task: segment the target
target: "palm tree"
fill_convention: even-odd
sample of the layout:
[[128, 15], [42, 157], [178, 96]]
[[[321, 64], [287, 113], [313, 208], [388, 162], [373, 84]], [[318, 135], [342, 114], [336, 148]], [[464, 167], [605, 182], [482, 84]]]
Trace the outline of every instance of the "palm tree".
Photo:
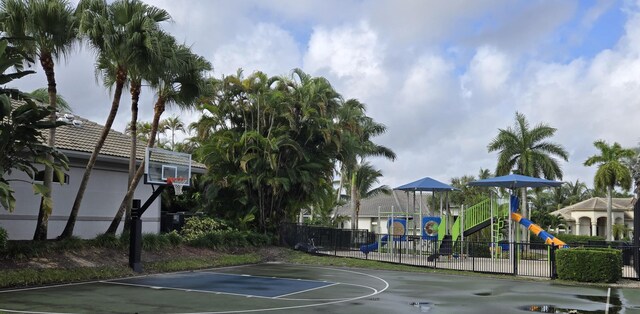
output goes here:
[[565, 184], [560, 190], [566, 193], [565, 203], [560, 205], [571, 205], [579, 202], [584, 200], [588, 198], [588, 192], [589, 190], [586, 184], [577, 179], [575, 182], [565, 182]]
[[[46, 104], [50, 104], [48, 89], [46, 88], [38, 88], [29, 93], [29, 96], [33, 99], [41, 103]], [[62, 95], [58, 94], [56, 96], [56, 110], [59, 112], [73, 112], [70, 106], [66, 100]]]
[[[382, 172], [372, 167], [371, 163], [363, 162], [357, 166], [352, 170], [356, 173], [351, 174], [351, 177], [356, 179], [349, 182], [349, 187], [353, 193], [349, 196], [355, 207], [355, 214], [352, 220], [352, 229], [358, 229], [358, 220], [361, 202], [362, 198], [367, 198], [375, 196], [379, 194], [391, 194], [391, 189], [385, 185], [374, 188], [372, 187], [379, 182], [379, 178], [382, 177]], [[355, 186], [350, 186], [355, 183]]]
[[338, 132], [337, 139], [340, 143], [340, 148], [338, 160], [342, 163], [341, 168], [340, 183], [338, 189], [338, 196], [339, 198], [343, 178], [350, 173], [350, 181], [349, 185], [351, 189], [350, 193], [351, 197], [352, 221], [356, 221], [351, 227], [355, 228], [357, 224], [357, 206], [356, 202], [357, 198], [352, 196], [357, 193], [355, 181], [357, 180], [356, 174], [356, 170], [366, 157], [373, 156], [378, 156], [387, 158], [391, 160], [395, 160], [396, 156], [392, 150], [382, 145], [375, 144], [371, 139], [386, 132], [386, 127], [382, 124], [376, 122], [365, 114], [365, 105], [355, 99], [351, 99], [346, 101], [338, 111], [338, 121], [337, 126]]
[[[3, 0], [0, 4], [0, 20], [2, 24], [2, 28], [7, 35], [13, 37], [30, 37], [34, 40], [26, 41], [23, 50], [33, 59], [38, 58], [47, 79], [48, 104], [54, 109], [49, 118], [53, 124], [56, 120], [57, 93], [54, 66], [54, 61], [67, 56], [77, 40], [77, 29], [72, 7], [67, 0], [32, 0], [28, 1], [16, 0]], [[41, 201], [37, 224], [33, 240], [45, 240], [47, 236], [48, 219], [53, 209], [53, 201], [49, 202]], [[46, 191], [42, 198], [51, 199], [51, 195], [53, 176], [53, 168], [46, 165], [43, 183]], [[55, 148], [55, 127], [49, 130], [48, 146]], [[53, 162], [53, 156], [47, 155], [48, 162]]]
[[[555, 134], [556, 129], [545, 124], [539, 124], [531, 129], [524, 115], [520, 113], [516, 112], [516, 122], [514, 126], [506, 129], [499, 129], [499, 134], [488, 144], [488, 152], [499, 151], [497, 167], [495, 172], [497, 176], [506, 175], [512, 172], [533, 177], [543, 177], [550, 180], [561, 179], [563, 174], [556, 158], [553, 157], [559, 157], [566, 161], [568, 160], [568, 154], [564, 148], [560, 145], [546, 140]], [[522, 201], [521, 205], [523, 217], [528, 217], [527, 204], [527, 193], [526, 188], [522, 188]], [[523, 235], [522, 239], [527, 239], [527, 230], [523, 230]]]
[[184, 124], [179, 117], [175, 116], [173, 116], [164, 120], [163, 123], [164, 129], [169, 130], [171, 133], [171, 149], [175, 151], [175, 145], [176, 147], [175, 138], [175, 133], [176, 131], [180, 131], [185, 132], [185, 126]]
[[[142, 122], [138, 121], [135, 128], [136, 132], [136, 139], [139, 141], [144, 142], [148, 142], [150, 133], [151, 131], [151, 123], [149, 122]], [[126, 135], [133, 136], [133, 128], [131, 128], [131, 123], [129, 122], [126, 127], [124, 132]]]
[[153, 37], [159, 30], [158, 23], [170, 19], [169, 14], [164, 10], [143, 3], [137, 0], [119, 0], [109, 4], [104, 0], [81, 0], [76, 10], [76, 14], [79, 19], [79, 29], [81, 34], [97, 52], [97, 72], [101, 73], [106, 85], [115, 85], [113, 98], [110, 111], [99, 139], [85, 169], [68, 221], [60, 238], [67, 238], [72, 235], [79, 209], [92, 171], [100, 151], [111, 128], [118, 110], [123, 89], [128, 79], [129, 69], [147, 63], [154, 50], [152, 44]]
[[594, 155], [588, 158], [584, 163], [585, 166], [599, 165], [594, 178], [594, 187], [597, 189], [606, 189], [608, 201], [607, 206], [607, 214], [606, 237], [607, 241], [613, 241], [612, 223], [613, 225], [612, 208], [612, 192], [617, 185], [626, 190], [631, 189], [631, 173], [628, 167], [622, 163], [622, 159], [627, 158], [631, 158], [635, 156], [635, 151], [631, 149], [623, 149], [619, 143], [615, 142], [611, 146], [602, 140], [594, 141], [594, 146], [600, 151], [600, 155]]
[[[153, 88], [157, 90], [157, 98], [154, 108], [154, 114], [151, 131], [147, 147], [153, 147], [155, 143], [155, 137], [158, 131], [161, 116], [167, 105], [176, 105], [183, 109], [193, 107], [196, 100], [201, 94], [205, 81], [205, 72], [211, 70], [211, 64], [202, 57], [192, 53], [189, 47], [182, 45], [177, 45], [173, 37], [165, 33], [158, 33], [158, 46], [166, 48], [160, 58], [164, 63], [156, 63], [157, 70], [153, 73], [157, 73], [156, 79], [151, 82]], [[133, 194], [144, 172], [144, 167], [140, 166], [137, 171], [119, 208], [106, 233], [115, 234], [127, 206], [132, 200]]]

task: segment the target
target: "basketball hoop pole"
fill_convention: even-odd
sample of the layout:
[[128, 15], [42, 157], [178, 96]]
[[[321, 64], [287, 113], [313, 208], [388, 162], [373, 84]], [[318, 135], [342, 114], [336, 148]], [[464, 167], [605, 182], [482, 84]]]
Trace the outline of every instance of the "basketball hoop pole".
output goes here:
[[133, 200], [133, 205], [131, 211], [130, 241], [129, 256], [129, 265], [133, 270], [133, 271], [138, 273], [142, 272], [141, 256], [142, 242], [142, 224], [141, 217], [143, 214], [150, 206], [166, 187], [165, 185], [159, 185], [145, 203], [140, 207], [141, 200], [137, 199]]

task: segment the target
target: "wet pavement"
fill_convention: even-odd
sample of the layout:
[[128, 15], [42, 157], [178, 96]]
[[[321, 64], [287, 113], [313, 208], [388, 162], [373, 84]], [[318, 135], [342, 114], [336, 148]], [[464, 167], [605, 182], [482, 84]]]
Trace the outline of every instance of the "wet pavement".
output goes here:
[[[134, 280], [105, 281], [36, 289], [0, 291], [0, 313], [18, 312], [95, 313], [240, 313], [248, 312], [293, 313], [309, 312], [328, 313], [533, 313], [605, 313], [608, 304], [608, 313], [640, 313], [640, 290], [631, 288], [612, 288], [607, 304], [608, 288], [560, 284], [551, 280], [529, 281], [470, 276], [338, 268], [280, 264], [262, 264], [240, 267], [232, 267], [205, 271], [155, 275], [138, 278]], [[240, 290], [216, 289], [220, 282], [218, 278], [235, 281], [226, 284], [238, 285], [259, 283], [263, 288], [280, 293], [244, 293]], [[162, 282], [176, 278], [201, 278], [189, 286], [189, 281], [162, 286]], [[313, 281], [323, 284], [296, 284], [297, 287], [280, 287], [296, 281]], [[215, 278], [211, 285], [204, 287], [204, 278]], [[256, 291], [257, 287], [248, 287], [247, 291]]]

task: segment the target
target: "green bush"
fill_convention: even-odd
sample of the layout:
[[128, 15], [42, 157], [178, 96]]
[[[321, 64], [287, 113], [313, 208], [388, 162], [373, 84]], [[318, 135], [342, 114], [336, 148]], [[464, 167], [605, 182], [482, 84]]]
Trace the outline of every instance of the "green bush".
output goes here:
[[7, 250], [8, 234], [6, 230], [0, 227], [0, 252], [3, 252]]
[[190, 241], [201, 237], [209, 233], [216, 231], [224, 230], [228, 230], [229, 228], [224, 222], [208, 217], [191, 217], [186, 220], [181, 232], [181, 234], [186, 241]]
[[251, 232], [247, 232], [246, 238], [247, 238], [248, 243], [252, 246], [263, 246], [268, 245], [272, 243], [272, 238], [267, 235], [259, 233]]
[[172, 231], [168, 233], [162, 235], [167, 238], [167, 240], [172, 244], [170, 245], [176, 246], [181, 244], [185, 241], [184, 240], [180, 234], [175, 230]]
[[262, 246], [268, 244], [270, 240], [269, 236], [248, 231], [230, 230], [220, 230], [207, 233], [197, 238], [190, 240], [187, 242], [190, 246], [212, 248], [212, 249], [221, 248], [248, 247], [251, 246]]
[[146, 233], [142, 235], [142, 246], [143, 250], [150, 251], [159, 251], [168, 248], [173, 247], [167, 236], [162, 235], [153, 233]]
[[[104, 233], [106, 234], [100, 234], [93, 239], [94, 245], [98, 247], [109, 248], [120, 248], [124, 247], [123, 243], [122, 242], [117, 236]], [[128, 242], [125, 244], [128, 245]]]
[[620, 250], [601, 248], [572, 248], [570, 249], [562, 249], [557, 251], [557, 261], [556, 261], [558, 277], [560, 279], [582, 282], [605, 282], [610, 283], [617, 282], [622, 276], [622, 254]]
[[571, 234], [559, 234], [555, 235], [554, 233], [554, 236], [566, 243], [570, 245], [572, 244], [575, 245], [586, 244], [590, 241], [605, 241], [604, 237], [598, 236], [575, 235]]
[[130, 235], [129, 231], [123, 231], [119, 238], [120, 246], [124, 248], [129, 247], [130, 243]]
[[84, 248], [87, 246], [87, 241], [76, 236], [71, 236], [71, 237], [60, 241], [54, 242], [54, 249], [59, 250], [72, 250]]

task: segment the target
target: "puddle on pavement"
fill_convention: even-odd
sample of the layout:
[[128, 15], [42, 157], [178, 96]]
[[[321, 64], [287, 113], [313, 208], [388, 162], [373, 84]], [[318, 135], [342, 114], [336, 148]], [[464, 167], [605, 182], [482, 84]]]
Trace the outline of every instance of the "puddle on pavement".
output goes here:
[[[591, 309], [587, 310], [583, 309], [574, 309], [553, 305], [530, 305], [519, 307], [519, 309], [531, 312], [546, 313], [556, 313], [579, 314], [617, 314], [623, 312], [622, 302], [616, 291], [613, 289], [609, 301], [609, 309], [607, 313], [604, 309], [595, 310]], [[575, 295], [576, 298], [601, 303], [605, 307], [607, 300], [607, 296], [579, 295]]]
[[432, 304], [429, 302], [412, 302], [409, 304], [419, 309], [421, 313], [426, 313], [430, 311], [432, 307]]
[[474, 293], [474, 295], [479, 296], [490, 296], [492, 295], [491, 292], [480, 292], [478, 293]]
[[609, 312], [605, 312], [605, 310], [590, 310], [574, 309], [570, 309], [558, 307], [551, 305], [532, 305], [528, 306], [524, 306], [519, 308], [519, 309], [531, 312], [544, 313], [555, 313], [578, 314], [603, 314], [607, 313], [612, 314], [616, 314], [621, 313], [620, 308], [615, 306], [609, 308]]

